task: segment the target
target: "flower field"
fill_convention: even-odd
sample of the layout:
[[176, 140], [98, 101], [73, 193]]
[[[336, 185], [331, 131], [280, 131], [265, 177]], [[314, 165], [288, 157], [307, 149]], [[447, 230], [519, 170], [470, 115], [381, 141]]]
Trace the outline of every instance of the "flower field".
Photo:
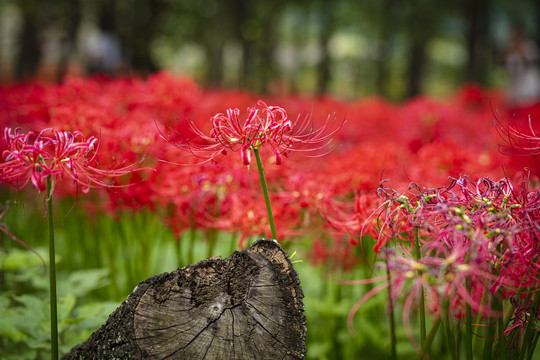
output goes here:
[[[308, 359], [417, 358], [451, 359], [534, 358], [538, 333], [538, 221], [540, 214], [538, 139], [534, 132], [540, 118], [540, 105], [517, 109], [506, 106], [502, 92], [465, 85], [447, 100], [420, 96], [398, 105], [379, 98], [349, 100], [295, 96], [269, 97], [236, 90], [202, 89], [189, 79], [158, 72], [147, 79], [68, 78], [62, 85], [33, 83], [0, 86], [0, 121], [6, 135], [2, 144], [2, 239], [0, 243], [0, 314], [6, 321], [0, 327], [0, 353], [7, 359], [39, 359], [48, 356], [50, 341], [48, 286], [40, 257], [47, 258], [46, 198], [52, 202], [57, 241], [57, 262], [59, 350], [61, 354], [90, 336], [139, 282], [155, 274], [176, 269], [214, 255], [228, 256], [232, 251], [248, 247], [255, 239], [273, 237], [256, 165], [250, 154], [254, 148], [261, 153], [278, 241], [292, 255], [305, 293]], [[261, 99], [273, 121], [266, 130], [245, 135], [251, 143], [233, 136], [231, 118], [243, 118]], [[41, 157], [21, 169], [13, 159], [32, 147], [33, 154], [63, 142], [78, 154], [51, 160]], [[261, 147], [263, 133], [268, 135], [269, 147]], [[57, 181], [48, 187], [45, 177], [53, 176]], [[284, 129], [294, 134], [283, 139]]]

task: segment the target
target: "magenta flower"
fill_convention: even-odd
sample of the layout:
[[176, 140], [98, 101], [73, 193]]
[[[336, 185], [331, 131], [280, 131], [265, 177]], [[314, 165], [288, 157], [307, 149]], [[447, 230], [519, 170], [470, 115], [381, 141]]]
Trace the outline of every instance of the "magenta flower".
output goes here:
[[228, 109], [225, 114], [219, 113], [211, 118], [212, 129], [208, 135], [204, 134], [191, 120], [188, 126], [195, 136], [196, 140], [192, 141], [187, 137], [180, 135], [177, 131], [176, 136], [169, 135], [169, 141], [181, 149], [186, 149], [196, 156], [202, 158], [204, 162], [210, 161], [221, 154], [225, 154], [229, 151], [240, 151], [242, 160], [244, 165], [250, 165], [252, 151], [261, 149], [263, 147], [269, 147], [276, 157], [276, 164], [281, 164], [283, 156], [288, 156], [291, 151], [315, 152], [328, 147], [332, 141], [332, 137], [339, 129], [343, 123], [331, 131], [327, 131], [328, 122], [322, 127], [316, 130], [310, 125], [309, 116], [302, 121], [293, 122], [289, 119], [285, 110], [278, 106], [268, 106], [262, 101], [258, 101], [255, 107], [249, 108], [246, 119], [242, 121], [240, 117], [240, 111], [235, 108]]
[[[350, 327], [355, 312], [370, 298], [385, 288], [389, 289], [389, 305], [402, 303], [402, 316], [406, 332], [411, 342], [419, 347], [412, 334], [410, 314], [418, 307], [422, 319], [422, 309], [427, 310], [437, 319], [453, 317], [466, 322], [472, 330], [472, 319], [477, 318], [487, 321], [487, 326], [494, 326], [495, 318], [501, 318], [503, 313], [496, 303], [510, 300], [513, 304], [512, 322], [505, 331], [505, 338], [513, 344], [531, 343], [531, 337], [527, 333], [537, 329], [536, 311], [540, 302], [538, 271], [538, 241], [540, 234], [538, 223], [540, 216], [540, 191], [530, 191], [524, 180], [516, 190], [508, 179], [493, 180], [489, 178], [482, 178], [472, 183], [465, 175], [453, 180], [450, 185], [437, 188], [424, 188], [412, 183], [404, 193], [382, 185], [378, 191], [383, 202], [366, 222], [376, 219], [377, 232], [374, 250], [382, 255], [383, 260], [375, 264], [375, 268], [384, 271], [387, 276], [379, 279], [384, 281], [368, 292], [352, 309], [348, 321]], [[527, 298], [529, 303], [521, 305], [511, 301], [519, 296]], [[356, 222], [348, 230], [365, 231]], [[493, 335], [488, 335], [485, 341], [493, 341]], [[472, 341], [471, 330], [468, 342]], [[425, 324], [425, 318], [419, 322]], [[424, 335], [420, 344], [426, 339]], [[534, 297], [534, 305], [530, 300]]]
[[58, 131], [51, 128], [43, 130], [36, 135], [34, 132], [22, 133], [20, 128], [13, 130], [7, 126], [4, 131], [4, 138], [8, 145], [8, 149], [3, 152], [0, 167], [0, 183], [15, 183], [18, 189], [25, 187], [30, 181], [39, 192], [45, 191], [47, 187], [46, 180], [50, 175], [53, 185], [58, 178], [71, 178], [76, 185], [81, 188], [83, 192], [88, 192], [90, 188], [109, 187], [113, 186], [104, 181], [104, 177], [116, 177], [125, 175], [135, 170], [135, 164], [112, 170], [101, 170], [91, 165], [94, 161], [98, 146], [98, 139], [93, 136], [87, 138], [79, 131], [72, 132], [64, 131]]

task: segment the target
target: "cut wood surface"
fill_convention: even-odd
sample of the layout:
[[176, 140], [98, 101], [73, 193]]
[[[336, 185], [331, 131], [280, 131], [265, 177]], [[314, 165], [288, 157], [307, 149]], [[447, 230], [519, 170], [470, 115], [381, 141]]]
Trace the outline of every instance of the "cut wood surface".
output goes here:
[[274, 359], [302, 359], [305, 355], [306, 320], [302, 301], [303, 295], [298, 277], [286, 253], [276, 241], [263, 239], [258, 241], [247, 250], [237, 251], [227, 258], [214, 257], [169, 273], [157, 275], [139, 284], [135, 290], [109, 318], [107, 322], [85, 342], [71, 350], [63, 359]]

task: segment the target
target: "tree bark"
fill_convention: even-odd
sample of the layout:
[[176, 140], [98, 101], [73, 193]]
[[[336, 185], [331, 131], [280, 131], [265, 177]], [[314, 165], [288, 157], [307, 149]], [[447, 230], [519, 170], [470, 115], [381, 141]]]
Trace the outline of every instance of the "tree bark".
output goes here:
[[275, 241], [263, 239], [258, 241], [247, 250], [237, 251], [224, 260], [217, 256], [169, 273], [157, 275], [139, 284], [118, 309], [113, 312], [106, 323], [85, 342], [72, 349], [63, 359], [281, 359], [302, 359], [305, 355], [306, 318], [303, 313], [302, 292], [298, 276], [294, 270], [287, 254]]

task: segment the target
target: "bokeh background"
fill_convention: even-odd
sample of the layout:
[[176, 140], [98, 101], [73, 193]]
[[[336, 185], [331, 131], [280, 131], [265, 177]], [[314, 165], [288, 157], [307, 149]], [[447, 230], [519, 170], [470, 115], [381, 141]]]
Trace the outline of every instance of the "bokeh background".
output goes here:
[[[64, 186], [56, 185], [54, 215], [56, 224], [61, 354], [87, 339], [143, 279], [219, 254], [225, 256], [269, 232], [257, 170], [245, 168], [238, 153], [220, 157], [218, 164], [172, 165], [185, 160], [196, 161], [190, 152], [182, 152], [159, 137], [159, 129], [181, 130], [187, 120], [206, 130], [211, 116], [232, 107], [244, 112], [259, 100], [285, 108], [291, 119], [308, 117], [316, 128], [325, 124], [338, 129], [342, 120], [348, 121], [334, 137], [335, 148], [322, 159], [293, 155], [277, 167], [273, 157], [263, 157], [281, 244], [291, 254], [297, 251], [295, 266], [302, 282], [308, 327], [306, 341], [309, 360], [391, 359], [390, 312], [385, 291], [372, 296], [352, 318], [350, 311], [379, 284], [359, 285], [356, 280], [373, 278], [380, 226], [387, 223], [380, 211], [379, 183], [405, 193], [411, 181], [423, 187], [440, 189], [465, 174], [474, 182], [483, 177], [514, 180], [516, 199], [526, 199], [518, 184], [530, 183], [530, 190], [539, 189], [540, 163], [533, 139], [540, 133], [540, 0], [92, 0], [0, 0], [0, 124], [35, 131], [51, 127], [98, 137], [100, 154], [95, 162], [101, 169], [141, 162], [157, 171], [141, 172], [118, 181], [129, 186], [81, 194], [67, 180]], [[47, 258], [44, 198], [32, 188], [19, 192], [0, 183], [0, 204], [9, 203], [10, 212], [0, 206], [0, 358], [18, 360], [48, 358], [50, 346], [48, 285], [40, 258], [10, 239], [9, 231]], [[498, 145], [508, 140], [509, 124], [534, 137], [521, 137], [525, 157], [508, 156]], [[402, 321], [398, 320], [396, 334], [398, 359], [416, 359], [419, 351], [411, 343]], [[493, 337], [492, 327], [480, 325], [474, 353], [478, 359]], [[432, 345], [435, 360], [452, 358], [442, 329]], [[523, 292], [532, 294], [538, 290], [537, 281]], [[436, 308], [432, 308], [427, 327], [434, 323]], [[395, 301], [397, 312], [400, 319], [404, 306]], [[404, 300], [412, 287], [407, 285], [400, 300]], [[456, 316], [456, 333], [464, 322]], [[532, 359], [540, 359], [538, 347]], [[505, 309], [514, 305], [506, 298]]]
[[445, 96], [452, 93], [462, 84], [472, 82], [487, 87], [506, 87], [509, 82], [505, 59], [512, 42], [512, 31], [518, 27], [527, 38], [536, 44], [540, 41], [540, 2], [535, 0], [458, 0], [445, 2], [430, 0], [288, 0], [121, 0], [0, 0], [0, 77], [3, 82], [36, 78], [60, 82], [66, 73], [81, 74], [105, 72], [115, 76], [137, 74], [142, 76], [164, 68], [175, 74], [187, 74], [204, 86], [247, 89], [255, 92], [277, 94], [299, 93], [313, 95], [329, 93], [346, 99], [376, 94], [398, 102], [424, 92], [434, 96]]

